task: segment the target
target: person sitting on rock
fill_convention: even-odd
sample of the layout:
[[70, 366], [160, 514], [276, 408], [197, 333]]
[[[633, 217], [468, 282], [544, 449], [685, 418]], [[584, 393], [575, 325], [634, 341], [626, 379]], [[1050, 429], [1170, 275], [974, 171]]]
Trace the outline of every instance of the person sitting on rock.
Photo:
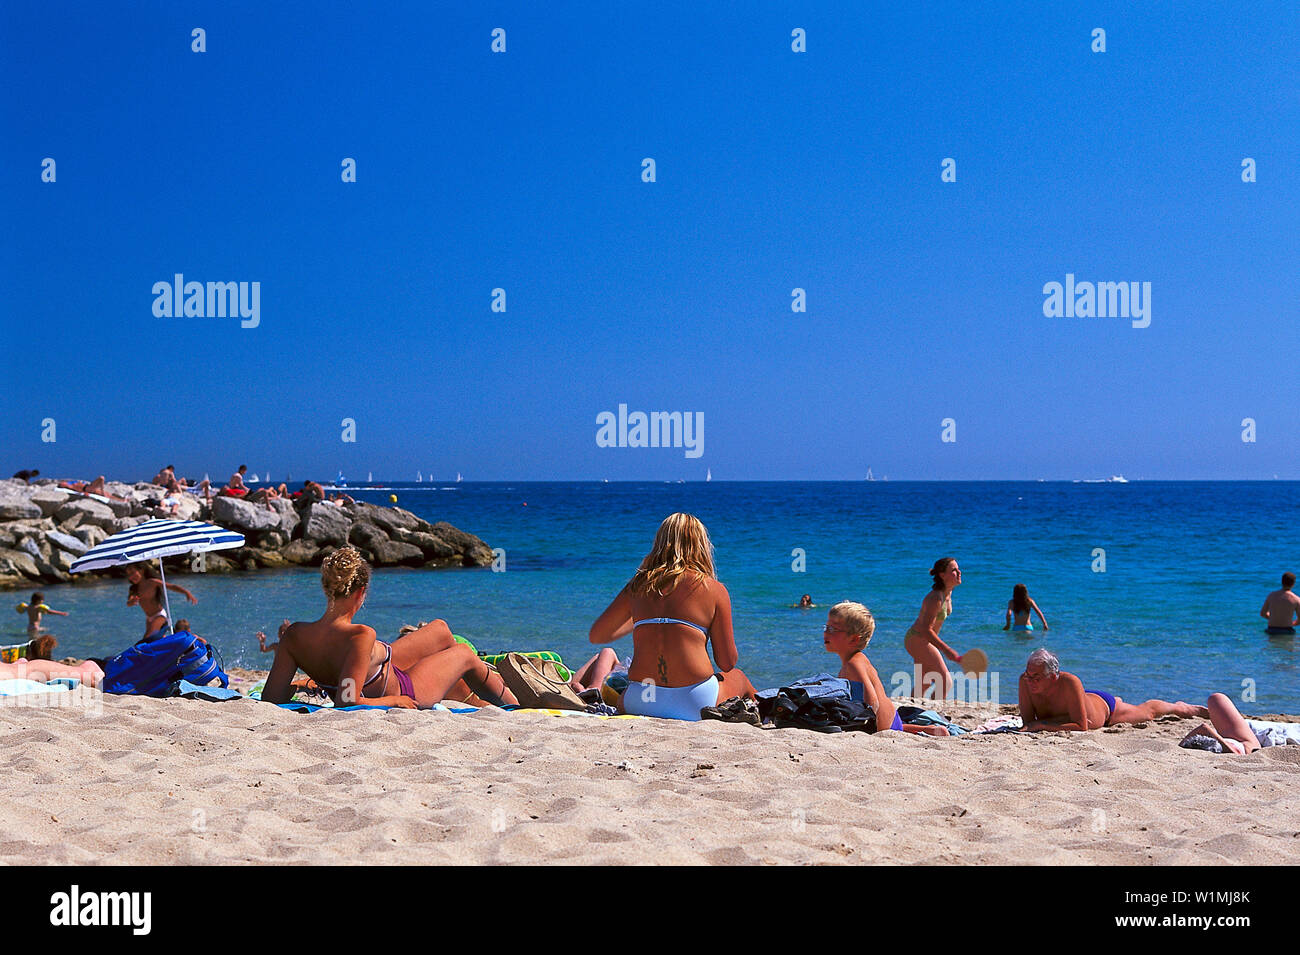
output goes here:
[[228, 484], [220, 490], [219, 496], [230, 496], [242, 498], [248, 494], [248, 489], [244, 482], [243, 476], [247, 470], [247, 466], [241, 464], [236, 471], [232, 474]]
[[379, 641], [373, 628], [352, 621], [364, 602], [370, 582], [370, 569], [355, 546], [343, 546], [326, 557], [321, 566], [321, 582], [328, 601], [324, 614], [315, 622], [281, 623], [278, 642], [268, 647], [265, 633], [256, 634], [261, 647], [274, 650], [275, 656], [261, 696], [264, 701], [283, 704], [291, 699], [293, 679], [299, 668], [331, 694], [337, 706], [361, 704], [408, 708], [430, 708], [445, 699], [464, 700], [471, 692], [480, 699], [496, 705], [518, 704], [500, 674], [490, 668], [471, 648], [456, 641], [444, 620], [435, 620], [390, 644]]

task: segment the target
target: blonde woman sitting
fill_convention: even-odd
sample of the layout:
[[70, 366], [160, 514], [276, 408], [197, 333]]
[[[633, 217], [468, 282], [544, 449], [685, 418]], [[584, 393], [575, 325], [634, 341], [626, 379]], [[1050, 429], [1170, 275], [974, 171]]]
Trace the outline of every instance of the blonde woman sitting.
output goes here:
[[[467, 646], [456, 642], [444, 620], [436, 620], [390, 644], [379, 641], [373, 628], [352, 621], [364, 602], [370, 579], [370, 569], [355, 548], [348, 546], [331, 553], [321, 565], [322, 586], [328, 600], [325, 612], [316, 622], [282, 623], [274, 659], [261, 699], [275, 703], [288, 702], [292, 694], [291, 682], [299, 667], [332, 695], [337, 705], [365, 704], [405, 708], [430, 708], [450, 694], [464, 700], [471, 691], [483, 699], [499, 705], [518, 703], [501, 678]], [[258, 632], [258, 641], [265, 647], [266, 635]]]
[[[591, 627], [589, 638], [595, 644], [609, 643], [632, 632], [635, 649], [621, 706], [626, 713], [698, 722], [701, 710], [737, 696], [754, 698], [754, 686], [737, 666], [738, 655], [733, 636], [730, 598], [726, 589], [715, 577], [712, 545], [703, 524], [691, 514], [675, 513], [662, 521], [652, 548], [633, 577]], [[719, 672], [715, 672], [707, 647], [711, 640]]]

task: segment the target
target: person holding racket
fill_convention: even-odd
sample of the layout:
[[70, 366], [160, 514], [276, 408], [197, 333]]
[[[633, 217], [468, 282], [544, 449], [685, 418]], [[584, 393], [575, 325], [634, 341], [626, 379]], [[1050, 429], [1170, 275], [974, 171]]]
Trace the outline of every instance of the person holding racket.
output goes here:
[[933, 579], [932, 589], [923, 600], [917, 619], [906, 633], [903, 645], [916, 664], [916, 671], [919, 675], [914, 692], [919, 699], [937, 693], [938, 699], [946, 699], [952, 694], [953, 678], [944, 661], [944, 657], [960, 665], [963, 658], [939, 637], [944, 622], [952, 611], [952, 591], [962, 582], [961, 571], [955, 558], [945, 557], [935, 562], [930, 572]]

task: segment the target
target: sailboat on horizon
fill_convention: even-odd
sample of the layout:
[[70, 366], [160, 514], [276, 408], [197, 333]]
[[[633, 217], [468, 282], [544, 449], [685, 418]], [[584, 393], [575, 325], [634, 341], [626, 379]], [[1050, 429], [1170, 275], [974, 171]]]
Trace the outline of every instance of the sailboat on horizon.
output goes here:
[[711, 482], [712, 478], [711, 473], [711, 469], [706, 469], [706, 483]]
[[462, 481], [462, 476], [460, 472], [457, 472], [456, 481], [456, 483], [461, 483]]
[[417, 471], [416, 483], [422, 483], [423, 480], [421, 471]]
[[866, 476], [865, 481], [874, 481], [873, 471], [871, 467], [869, 467]]

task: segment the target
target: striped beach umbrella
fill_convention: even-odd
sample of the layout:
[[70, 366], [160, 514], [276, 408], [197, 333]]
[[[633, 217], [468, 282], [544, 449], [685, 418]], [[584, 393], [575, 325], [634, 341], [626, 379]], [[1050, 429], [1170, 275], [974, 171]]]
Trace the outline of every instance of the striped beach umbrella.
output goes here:
[[167, 592], [162, 559], [170, 556], [236, 548], [244, 545], [245, 539], [243, 535], [206, 522], [165, 519], [153, 519], [114, 534], [72, 562], [70, 570], [75, 573], [159, 559], [169, 628], [173, 622]]

